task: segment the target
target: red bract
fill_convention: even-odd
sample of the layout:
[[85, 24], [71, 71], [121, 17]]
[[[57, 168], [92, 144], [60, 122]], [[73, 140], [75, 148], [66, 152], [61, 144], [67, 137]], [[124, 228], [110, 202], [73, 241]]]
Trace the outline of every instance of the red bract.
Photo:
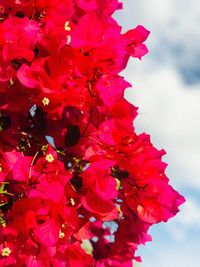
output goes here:
[[141, 57], [148, 53], [148, 49], [147, 48], [143, 43], [147, 38], [150, 32], [140, 25], [141, 26], [137, 26], [136, 28], [125, 33], [124, 36], [126, 40], [127, 44], [127, 49], [130, 55], [137, 58], [141, 59]]
[[78, 7], [87, 12], [94, 11], [95, 11], [101, 14], [102, 15], [111, 15], [116, 9], [120, 9], [122, 7], [121, 3], [118, 2], [118, 0], [112, 0], [108, 1], [108, 0], [103, 1], [97, 0], [77, 0], [75, 1], [78, 6]]
[[14, 70], [18, 70], [22, 64], [22, 63], [27, 62], [27, 63], [32, 61], [34, 57], [34, 49], [37, 42], [37, 38], [39, 29], [39, 25], [36, 21], [30, 20], [26, 18], [11, 17], [4, 21], [1, 26], [1, 33], [0, 31], [1, 39], [1, 48], [2, 52], [1, 53], [1, 80], [8, 80], [14, 77]]
[[133, 121], [137, 114], [137, 108], [124, 99], [124, 92], [130, 85], [119, 74], [126, 66], [130, 56], [141, 59], [148, 51], [144, 43], [150, 33], [141, 25], [125, 33], [121, 33], [121, 28], [111, 16], [114, 11], [123, 7], [117, 0], [74, 0], [26, 1], [2, 0], [0, 7], [0, 222], [0, 266], [57, 267], [85, 267], [132, 266], [133, 259], [140, 260], [135, 254], [138, 245], [143, 244], [151, 239], [147, 232], [150, 226], [161, 221], [166, 221], [178, 212], [178, 206], [184, 202], [184, 198], [171, 187], [165, 173], [166, 164], [162, 162], [163, 151], [158, 151], [152, 144], [147, 134], [137, 135], [133, 126]]

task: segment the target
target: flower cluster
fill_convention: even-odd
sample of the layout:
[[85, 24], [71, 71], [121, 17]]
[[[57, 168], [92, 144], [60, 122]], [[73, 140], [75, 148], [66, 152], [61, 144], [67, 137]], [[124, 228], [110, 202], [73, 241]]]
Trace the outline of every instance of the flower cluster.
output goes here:
[[149, 33], [142, 25], [125, 33], [121, 33], [121, 28], [112, 17], [112, 13], [123, 6], [116, 0], [0, 0], [0, 7], [0, 266], [39, 267], [82, 267], [131, 266], [138, 245], [151, 239], [147, 232], [151, 225], [167, 220], [178, 212], [178, 206], [185, 201], [169, 184], [165, 172], [166, 164], [161, 161], [164, 151], [158, 151], [152, 144], [147, 134], [137, 135], [134, 129], [133, 121], [137, 114], [137, 108], [124, 99], [124, 90], [131, 86], [119, 74], [126, 66], [130, 56], [141, 59], [148, 51], [144, 43]]

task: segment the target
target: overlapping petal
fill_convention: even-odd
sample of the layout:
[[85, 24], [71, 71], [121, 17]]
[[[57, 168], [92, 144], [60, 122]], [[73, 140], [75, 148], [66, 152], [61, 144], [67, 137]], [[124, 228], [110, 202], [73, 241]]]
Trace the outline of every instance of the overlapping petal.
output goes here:
[[133, 259], [141, 260], [134, 255], [139, 245], [151, 240], [148, 231], [150, 226], [161, 221], [165, 222], [179, 211], [179, 207], [185, 199], [169, 185], [169, 180], [165, 173], [166, 164], [161, 161], [165, 150], [158, 151], [151, 142], [149, 135], [136, 133], [133, 123], [138, 109], [124, 98], [124, 92], [130, 85], [119, 74], [126, 66], [130, 57], [141, 59], [148, 51], [144, 43], [150, 32], [140, 25], [133, 29], [123, 33], [121, 27], [111, 16], [115, 10], [122, 8], [122, 4], [117, 0], [48, 0], [27, 0], [2, 0], [0, 4], [0, 186], [0, 266], [57, 267], [85, 267], [132, 266]]

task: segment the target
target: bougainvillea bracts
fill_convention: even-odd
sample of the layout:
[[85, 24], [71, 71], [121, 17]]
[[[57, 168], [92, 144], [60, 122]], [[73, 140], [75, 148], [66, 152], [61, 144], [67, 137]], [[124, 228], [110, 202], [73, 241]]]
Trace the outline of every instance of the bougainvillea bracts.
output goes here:
[[150, 240], [148, 230], [151, 225], [168, 220], [178, 212], [178, 206], [184, 202], [184, 198], [175, 191], [168, 183], [168, 179], [165, 173], [166, 164], [162, 162], [163, 150], [159, 151], [152, 145], [149, 135], [136, 133], [133, 124], [138, 109], [124, 98], [124, 92], [130, 85], [119, 73], [125, 68], [130, 57], [141, 59], [148, 51], [144, 43], [150, 32], [140, 25], [124, 34], [121, 27], [112, 17], [114, 11], [122, 8], [122, 4], [115, 0], [0, 0], [0, 6], [0, 266], [37, 267], [109, 267], [132, 267], [133, 259], [140, 260], [135, 254], [138, 245]]

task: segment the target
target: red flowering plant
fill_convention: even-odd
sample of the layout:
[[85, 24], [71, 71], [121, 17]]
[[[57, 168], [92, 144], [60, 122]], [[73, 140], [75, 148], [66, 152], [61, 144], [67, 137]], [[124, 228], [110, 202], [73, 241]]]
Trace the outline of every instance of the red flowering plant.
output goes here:
[[125, 33], [121, 33], [121, 28], [111, 16], [114, 11], [123, 7], [117, 0], [0, 0], [0, 7], [0, 266], [38, 267], [47, 266], [62, 267], [66, 266], [75, 267], [132, 266], [133, 259], [140, 260], [134, 255], [138, 246], [151, 239], [147, 232], [151, 225], [167, 220], [178, 212], [178, 206], [184, 202], [184, 198], [171, 187], [165, 174], [166, 165], [161, 159], [165, 152], [156, 150], [147, 134], [138, 135], [135, 131], [133, 121], [137, 114], [137, 108], [124, 99], [124, 91], [131, 85], [118, 74], [126, 67], [129, 57], [140, 58], [148, 52], [144, 42], [150, 33], [142, 25]]

